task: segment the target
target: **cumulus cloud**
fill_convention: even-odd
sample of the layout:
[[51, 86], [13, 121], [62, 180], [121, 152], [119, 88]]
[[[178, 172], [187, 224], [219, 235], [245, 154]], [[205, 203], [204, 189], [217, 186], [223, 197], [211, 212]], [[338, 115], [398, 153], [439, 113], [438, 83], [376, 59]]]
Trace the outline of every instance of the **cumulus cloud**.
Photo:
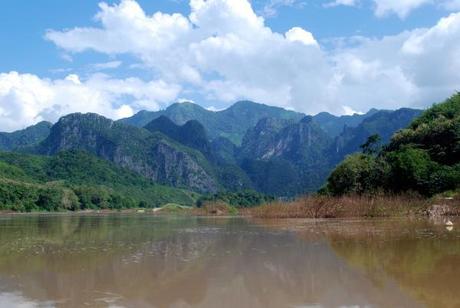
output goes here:
[[[370, 106], [393, 108], [403, 105], [427, 104], [458, 89], [459, 81], [455, 74], [458, 70], [458, 52], [460, 45], [459, 14], [454, 14], [445, 18], [431, 29], [417, 29], [381, 39], [363, 39], [355, 48], [341, 48], [328, 53], [322, 50], [311, 33], [304, 29], [295, 26], [284, 34], [274, 32], [264, 24], [264, 19], [256, 14], [247, 0], [190, 0], [191, 15], [156, 13], [148, 17], [135, 0], [124, 0], [118, 5], [101, 4], [97, 19], [102, 25], [97, 28], [78, 28], [61, 31], [48, 31], [47, 38], [68, 52], [81, 52], [85, 50], [93, 50], [111, 55], [128, 53], [136, 56], [149, 68], [160, 74], [165, 81], [186, 84], [191, 84], [209, 98], [227, 102], [245, 98], [312, 113], [324, 110], [339, 113], [344, 104], [355, 110], [364, 110]], [[403, 17], [412, 9], [422, 5], [427, 0], [379, 0], [376, 9], [377, 14], [383, 15], [392, 11]]]
[[158, 109], [160, 105], [175, 99], [180, 89], [178, 86], [170, 86], [161, 81], [144, 82], [136, 78], [120, 79], [113, 79], [101, 74], [94, 75], [82, 82], [78, 75], [69, 75], [64, 79], [42, 79], [35, 75], [12, 72], [0, 74], [0, 130], [5, 131], [13, 131], [43, 120], [55, 121], [62, 115], [75, 112], [95, 112], [114, 119], [131, 116], [134, 110], [143, 108]]
[[[123, 0], [117, 5], [100, 4], [100, 11], [95, 17], [101, 26], [48, 31], [46, 37], [66, 52], [73, 55], [89, 50], [113, 56], [128, 54], [137, 58], [142, 67], [158, 77], [158, 81], [145, 82], [135, 78], [118, 80], [104, 75], [95, 75], [82, 81], [74, 75], [64, 80], [47, 80], [33, 76], [16, 74], [15, 78], [23, 81], [0, 92], [0, 117], [7, 119], [12, 110], [3, 106], [10, 101], [24, 119], [12, 120], [8, 127], [14, 128], [16, 123], [26, 123], [74, 111], [94, 111], [113, 117], [143, 108], [154, 109], [181, 96], [204, 97], [209, 101], [229, 104], [240, 99], [248, 99], [309, 113], [327, 111], [338, 114], [352, 110], [367, 111], [370, 107], [385, 108], [398, 108], [404, 106], [423, 107], [440, 100], [460, 89], [458, 74], [460, 70], [460, 13], [448, 15], [431, 28], [413, 30], [379, 39], [361, 38], [350, 45], [345, 44], [331, 50], [323, 50], [311, 32], [296, 26], [285, 33], [274, 32], [266, 25], [263, 17], [257, 15], [247, 0], [190, 0], [190, 15], [157, 13], [148, 16], [135, 0]], [[405, 1], [409, 6], [400, 6], [389, 0], [379, 1], [381, 14], [397, 11], [401, 17], [408, 13], [407, 8], [423, 4], [421, 0]], [[14, 72], [2, 77], [14, 79]], [[29, 104], [35, 111], [28, 113]]]
[[292, 42], [296, 42], [294, 41], [300, 42], [306, 45], [312, 45], [317, 46], [318, 44], [317, 42], [311, 33], [299, 27], [294, 27], [287, 31], [285, 35], [288, 40]]
[[78, 28], [62, 31], [49, 31], [45, 36], [67, 52], [74, 53], [91, 50], [111, 55], [128, 53], [137, 56], [148, 69], [152, 69], [168, 82], [192, 85], [204, 93], [207, 98], [230, 102], [242, 98], [247, 98], [292, 108], [293, 100], [316, 101], [320, 96], [322, 101], [330, 94], [322, 85], [327, 76], [332, 73], [327, 65], [327, 61], [312, 34], [306, 30], [297, 27], [290, 30], [285, 34], [276, 33], [266, 26], [263, 18], [256, 14], [247, 0], [190, 0], [190, 15], [156, 13], [150, 16], [146, 15], [138, 3], [132, 0], [125, 0], [116, 5], [101, 4], [96, 18], [102, 25], [98, 28]]

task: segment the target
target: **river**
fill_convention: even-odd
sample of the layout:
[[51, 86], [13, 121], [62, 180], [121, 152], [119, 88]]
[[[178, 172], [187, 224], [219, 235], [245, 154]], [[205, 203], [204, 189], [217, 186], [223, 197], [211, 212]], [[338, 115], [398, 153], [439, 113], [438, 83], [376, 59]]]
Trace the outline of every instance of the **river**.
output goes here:
[[456, 228], [460, 221], [454, 221], [454, 228], [446, 228], [442, 220], [432, 221], [425, 219], [286, 220], [270, 221], [235, 218], [158, 217], [147, 214], [84, 214], [78, 215], [61, 214], [57, 215], [6, 215], [0, 217], [0, 307], [255, 307], [460, 307], [460, 229]]

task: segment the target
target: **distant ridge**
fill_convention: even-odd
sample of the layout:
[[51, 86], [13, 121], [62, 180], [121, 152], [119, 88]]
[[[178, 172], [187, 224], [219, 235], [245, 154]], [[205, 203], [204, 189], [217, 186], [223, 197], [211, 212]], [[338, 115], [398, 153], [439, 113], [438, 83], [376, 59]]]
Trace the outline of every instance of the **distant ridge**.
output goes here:
[[10, 151], [18, 148], [30, 146], [37, 144], [45, 139], [49, 135], [52, 124], [49, 122], [43, 121], [36, 124], [25, 129], [9, 133], [0, 133], [0, 150], [6, 151]]
[[210, 138], [213, 139], [220, 137], [225, 137], [237, 145], [241, 144], [244, 135], [248, 129], [256, 125], [259, 120], [269, 117], [271, 118], [299, 120], [305, 115], [303, 114], [277, 107], [270, 106], [249, 101], [240, 101], [225, 110], [214, 112], [208, 110], [196, 104], [188, 102], [171, 104], [167, 109], [155, 112], [142, 111], [131, 117], [119, 121], [123, 123], [139, 127], [143, 127], [153, 120], [161, 116], [166, 116], [178, 125], [182, 125], [191, 120], [196, 120], [202, 124]]
[[212, 161], [214, 160], [210, 142], [205, 130], [202, 124], [196, 120], [192, 120], [188, 121], [182, 126], [176, 124], [167, 117], [162, 115], [148, 123], [144, 128], [153, 133], [156, 132], [160, 132], [169, 137], [189, 147], [200, 151], [208, 159]]

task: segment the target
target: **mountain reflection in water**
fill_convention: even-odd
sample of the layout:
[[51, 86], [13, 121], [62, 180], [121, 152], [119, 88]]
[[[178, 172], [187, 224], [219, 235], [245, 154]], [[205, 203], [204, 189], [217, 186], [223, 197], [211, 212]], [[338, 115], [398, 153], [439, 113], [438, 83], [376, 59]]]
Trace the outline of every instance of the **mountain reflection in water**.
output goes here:
[[163, 218], [144, 215], [103, 215], [99, 216], [77, 215], [8, 216], [0, 218], [0, 307], [24, 306], [29, 307], [272, 307], [351, 306], [410, 307], [455, 307], [460, 305], [455, 279], [460, 276], [460, 233], [455, 229], [449, 232], [442, 226], [426, 221], [295, 221], [278, 222], [260, 221], [250, 222], [242, 219], [180, 218]]

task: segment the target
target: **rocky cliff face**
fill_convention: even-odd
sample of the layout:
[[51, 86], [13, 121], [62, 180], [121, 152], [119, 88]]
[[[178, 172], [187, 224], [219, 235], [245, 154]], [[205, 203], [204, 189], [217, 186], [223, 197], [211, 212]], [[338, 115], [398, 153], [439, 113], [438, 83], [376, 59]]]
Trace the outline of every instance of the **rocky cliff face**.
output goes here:
[[208, 165], [206, 160], [201, 153], [176, 143], [159, 133], [152, 133], [144, 129], [134, 127], [115, 122], [95, 114], [72, 114], [62, 118], [52, 128], [49, 137], [38, 146], [37, 151], [41, 154], [52, 155], [65, 150], [84, 150], [116, 164], [136, 172], [159, 183], [179, 187], [186, 187], [201, 192], [216, 192], [219, 186], [213, 174], [213, 170]]
[[[241, 150], [239, 155], [242, 166], [260, 189], [276, 191], [281, 194], [294, 194], [316, 190], [326, 178], [329, 168], [329, 157], [328, 152], [333, 140], [327, 135], [311, 117], [307, 116], [298, 122], [286, 121], [274, 119], [263, 119], [254, 128], [249, 130], [244, 138]], [[267, 186], [267, 177], [270, 177], [271, 184]]]
[[249, 130], [244, 139], [241, 152], [242, 156], [248, 158], [266, 160], [274, 158], [280, 158], [289, 160], [296, 164], [303, 164], [307, 161], [316, 161], [322, 158], [332, 142], [331, 138], [313, 121], [312, 117], [307, 116], [299, 122], [295, 123], [290, 121], [286, 121], [273, 119], [264, 119], [259, 122], [254, 129]]
[[281, 153], [275, 153], [277, 148], [279, 149], [280, 135], [281, 130], [288, 126], [295, 123], [290, 121], [271, 118], [267, 118], [260, 120], [254, 128], [248, 130], [243, 139], [240, 154], [240, 156], [244, 158], [261, 159], [268, 159]]

